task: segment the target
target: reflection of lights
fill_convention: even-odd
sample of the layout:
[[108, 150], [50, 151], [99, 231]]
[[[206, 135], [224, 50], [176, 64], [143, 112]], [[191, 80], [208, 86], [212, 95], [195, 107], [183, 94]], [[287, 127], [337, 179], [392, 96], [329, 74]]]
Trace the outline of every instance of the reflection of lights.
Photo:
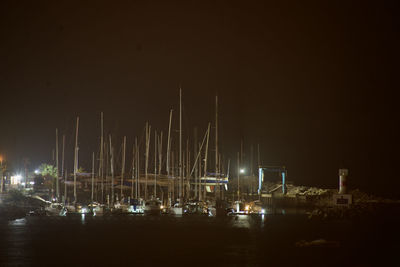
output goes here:
[[25, 225], [26, 223], [26, 218], [21, 218], [23, 219], [16, 219], [13, 221], [9, 222], [10, 225]]

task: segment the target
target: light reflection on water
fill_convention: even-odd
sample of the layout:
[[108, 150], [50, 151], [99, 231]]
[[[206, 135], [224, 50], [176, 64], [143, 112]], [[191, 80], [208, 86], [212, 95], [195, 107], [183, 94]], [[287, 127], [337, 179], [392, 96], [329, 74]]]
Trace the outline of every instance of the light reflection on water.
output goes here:
[[232, 221], [232, 225], [233, 227], [242, 228], [250, 228], [250, 224], [249, 222], [250, 216], [248, 215], [236, 215], [234, 220]]
[[9, 225], [19, 226], [24, 225], [26, 224], [27, 220], [26, 218], [21, 218], [23, 219], [16, 219], [12, 221], [9, 222]]

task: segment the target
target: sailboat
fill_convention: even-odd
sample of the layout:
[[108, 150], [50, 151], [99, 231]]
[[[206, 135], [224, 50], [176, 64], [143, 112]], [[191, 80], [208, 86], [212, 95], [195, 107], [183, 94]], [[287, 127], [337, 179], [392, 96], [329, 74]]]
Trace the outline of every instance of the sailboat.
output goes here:
[[144, 210], [144, 214], [147, 215], [160, 215], [161, 213], [161, 201], [157, 199], [153, 198], [155, 199], [153, 199], [146, 201], [145, 200]]
[[62, 216], [65, 215], [66, 211], [64, 207], [65, 206], [60, 203], [59, 203], [53, 202], [55, 203], [50, 203], [50, 205], [45, 208], [47, 214], [52, 215], [58, 216]]
[[170, 209], [170, 214], [175, 215], [183, 215], [184, 213], [184, 207], [180, 200], [178, 198], [178, 202], [173, 205]]
[[182, 169], [182, 89], [180, 89], [180, 104], [179, 127], [179, 197], [178, 202], [173, 205], [170, 210], [170, 213], [174, 215], [180, 215], [184, 214], [184, 206], [182, 197], [183, 195], [183, 187], [182, 178], [183, 180], [182, 174], [183, 170]]

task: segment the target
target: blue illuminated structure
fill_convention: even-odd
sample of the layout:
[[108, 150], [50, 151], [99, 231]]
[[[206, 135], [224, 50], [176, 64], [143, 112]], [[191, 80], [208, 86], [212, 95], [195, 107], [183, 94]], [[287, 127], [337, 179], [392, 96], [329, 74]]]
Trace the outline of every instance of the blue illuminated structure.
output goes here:
[[287, 193], [286, 181], [287, 171], [285, 167], [285, 166], [280, 167], [274, 166], [270, 166], [264, 167], [260, 166], [259, 169], [259, 181], [258, 194], [261, 195], [262, 185], [264, 181], [264, 172], [271, 172], [278, 173], [281, 175], [282, 181], [282, 193], [285, 194]]

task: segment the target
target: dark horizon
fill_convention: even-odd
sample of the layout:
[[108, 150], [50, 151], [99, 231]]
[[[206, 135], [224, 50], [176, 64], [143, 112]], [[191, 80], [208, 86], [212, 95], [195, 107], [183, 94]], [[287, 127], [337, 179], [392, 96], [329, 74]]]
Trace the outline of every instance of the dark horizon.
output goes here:
[[[396, 97], [399, 50], [397, 6], [395, 1], [374, 2], [352, 1], [344, 3], [296, 2], [290, 3], [256, 1], [249, 3], [236, 1], [147, 3], [142, 1], [113, 4], [100, 2], [84, 3], [60, 3], [3, 1], [0, 5], [1, 36], [0, 49], [0, 77], [1, 99], [0, 153], [17, 169], [22, 167], [22, 158], [30, 158], [32, 170], [44, 162], [50, 162], [55, 143], [55, 127], [67, 135], [68, 155], [71, 162], [76, 115], [80, 117], [80, 163], [89, 170], [92, 151], [97, 151], [100, 129], [100, 111], [105, 112], [105, 134], [111, 133], [118, 147], [124, 135], [128, 137], [128, 156], [134, 136], [140, 136], [146, 121], [166, 135], [170, 107], [174, 109], [174, 130], [178, 129], [179, 87], [183, 90], [184, 118], [184, 140], [193, 138], [193, 127], [198, 127], [198, 139], [204, 134], [208, 122], [214, 123], [215, 94], [219, 96], [220, 150], [235, 165], [242, 137], [246, 154], [260, 143], [262, 163], [266, 165], [285, 165], [288, 170], [288, 179], [298, 185], [317, 186], [335, 188], [338, 183], [338, 168], [348, 167], [351, 187], [382, 195], [399, 198], [396, 155], [398, 151], [397, 122], [398, 107]], [[210, 141], [210, 158], [214, 157], [214, 135]]]

